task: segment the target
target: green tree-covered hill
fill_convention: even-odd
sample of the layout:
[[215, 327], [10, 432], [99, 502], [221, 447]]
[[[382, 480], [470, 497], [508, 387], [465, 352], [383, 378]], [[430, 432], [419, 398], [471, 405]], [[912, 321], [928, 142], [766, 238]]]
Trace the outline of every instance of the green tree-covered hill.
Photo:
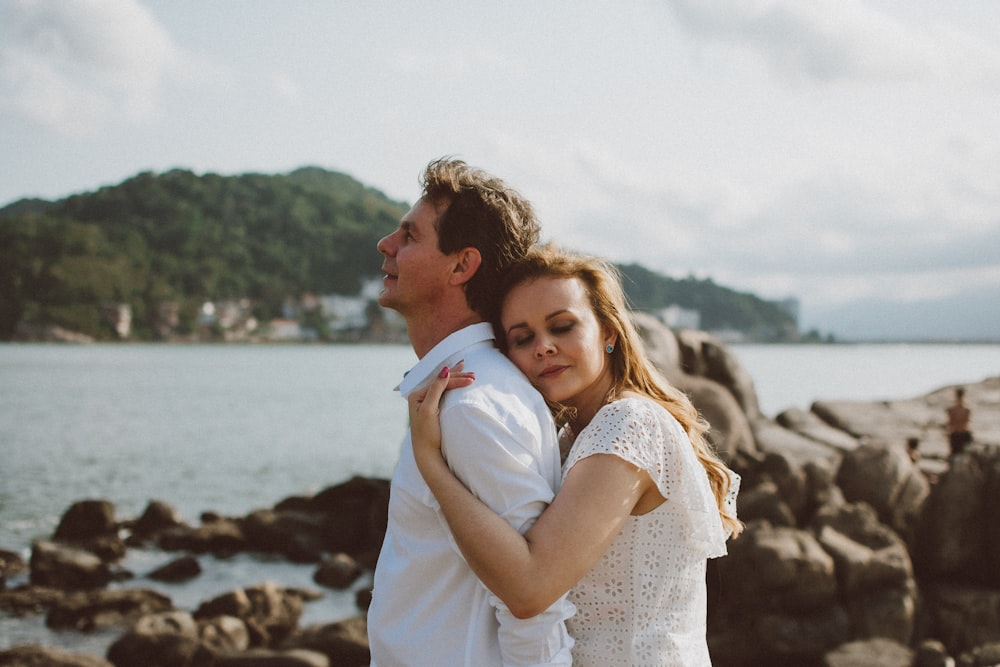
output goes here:
[[655, 311], [673, 304], [685, 309], [698, 311], [700, 315], [700, 328], [711, 331], [730, 330], [740, 332], [751, 339], [764, 341], [793, 340], [797, 339], [797, 323], [793, 314], [780, 303], [764, 300], [754, 295], [735, 291], [715, 284], [711, 279], [699, 279], [692, 277], [676, 279], [660, 275], [634, 264], [619, 266], [631, 305], [635, 310]]
[[[139, 174], [119, 184], [57, 201], [21, 200], [0, 210], [0, 338], [12, 338], [19, 325], [56, 326], [100, 339], [114, 339], [114, 331], [101, 315], [102, 304], [128, 304], [132, 313], [132, 338], [155, 339], [165, 303], [170, 305], [180, 335], [195, 333], [199, 309], [205, 301], [247, 299], [261, 322], [279, 316], [286, 301], [306, 293], [356, 295], [364, 280], [378, 275], [381, 260], [375, 248], [377, 240], [394, 229], [407, 207], [347, 175], [307, 166], [286, 174], [198, 175], [186, 170]], [[637, 309], [654, 311], [672, 304], [701, 311], [702, 328], [731, 328], [772, 340], [787, 336], [795, 321], [775, 304], [704, 281], [669, 279], [634, 265], [621, 266], [631, 301]]]
[[19, 321], [57, 325], [103, 339], [111, 334], [94, 307], [105, 302], [127, 303], [132, 307], [134, 331], [138, 337], [151, 337], [153, 316], [161, 302], [180, 303], [181, 329], [191, 330], [199, 305], [206, 300], [250, 298], [262, 319], [278, 314], [286, 297], [306, 292], [356, 294], [364, 276], [377, 275], [381, 261], [374, 244], [394, 227], [407, 207], [345, 175], [316, 168], [303, 168], [285, 175], [198, 175], [180, 169], [160, 174], [142, 173], [118, 185], [21, 212], [18, 202], [0, 213], [0, 335], [10, 337]]

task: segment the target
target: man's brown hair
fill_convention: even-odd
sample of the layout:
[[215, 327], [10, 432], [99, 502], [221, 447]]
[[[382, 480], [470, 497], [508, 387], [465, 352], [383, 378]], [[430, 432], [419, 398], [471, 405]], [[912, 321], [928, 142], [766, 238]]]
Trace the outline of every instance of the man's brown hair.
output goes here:
[[429, 163], [421, 177], [422, 197], [437, 206], [447, 206], [436, 221], [440, 252], [449, 254], [467, 247], [477, 248], [483, 261], [475, 274], [465, 285], [465, 294], [469, 307], [491, 322], [499, 308], [498, 288], [500, 279], [511, 264], [524, 257], [540, 238], [540, 227], [531, 204], [521, 195], [497, 177], [457, 159], [442, 158]]

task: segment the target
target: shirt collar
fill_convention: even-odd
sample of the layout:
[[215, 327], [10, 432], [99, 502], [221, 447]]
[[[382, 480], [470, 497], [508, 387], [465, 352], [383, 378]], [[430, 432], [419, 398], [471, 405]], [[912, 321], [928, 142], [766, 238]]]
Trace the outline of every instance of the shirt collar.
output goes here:
[[405, 374], [403, 379], [396, 388], [405, 399], [412, 391], [418, 388], [430, 377], [437, 372], [450, 356], [476, 343], [495, 339], [492, 324], [482, 322], [465, 327], [451, 334], [436, 345]]

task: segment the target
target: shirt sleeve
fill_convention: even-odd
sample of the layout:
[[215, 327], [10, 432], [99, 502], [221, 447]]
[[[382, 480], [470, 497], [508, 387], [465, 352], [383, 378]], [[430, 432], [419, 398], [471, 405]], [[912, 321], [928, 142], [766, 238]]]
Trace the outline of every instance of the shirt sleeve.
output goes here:
[[[528, 530], [554, 497], [558, 471], [545, 472], [544, 465], [543, 439], [538, 431], [539, 425], [509, 413], [502, 420], [480, 406], [458, 403], [444, 408], [441, 419], [443, 450], [452, 470], [474, 495], [505, 519], [522, 534]], [[565, 621], [576, 610], [564, 595], [544, 612], [530, 619], [516, 619], [499, 598], [490, 593], [489, 598], [499, 624], [499, 643], [505, 667], [532, 667], [536, 665], [571, 665], [570, 647], [574, 644], [565, 627]], [[453, 549], [459, 549], [451, 536]], [[546, 441], [552, 447], [554, 438]], [[432, 501], [439, 514], [439, 505]]]

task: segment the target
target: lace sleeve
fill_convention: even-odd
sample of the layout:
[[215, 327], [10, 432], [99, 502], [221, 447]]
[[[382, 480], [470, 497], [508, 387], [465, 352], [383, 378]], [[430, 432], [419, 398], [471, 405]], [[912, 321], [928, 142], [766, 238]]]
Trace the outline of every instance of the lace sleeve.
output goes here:
[[[680, 423], [662, 406], [648, 399], [628, 398], [606, 405], [577, 437], [563, 468], [563, 479], [576, 462], [596, 454], [614, 455], [646, 471], [668, 505], [668, 510], [678, 513], [688, 529], [683, 532], [710, 557], [724, 555], [727, 535], [723, 527], [716, 500], [704, 468], [698, 460], [688, 437]], [[734, 504], [738, 478], [730, 495]], [[735, 517], [735, 505], [731, 509]]]

